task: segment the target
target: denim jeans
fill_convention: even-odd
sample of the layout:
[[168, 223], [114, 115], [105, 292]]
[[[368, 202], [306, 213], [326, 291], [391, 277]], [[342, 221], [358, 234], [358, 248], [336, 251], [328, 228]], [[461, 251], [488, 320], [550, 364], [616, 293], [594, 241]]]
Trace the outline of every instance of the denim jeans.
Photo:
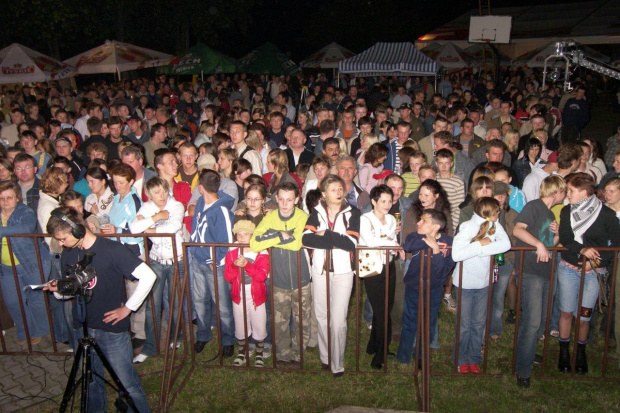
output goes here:
[[230, 292], [230, 285], [224, 278], [224, 266], [217, 267], [217, 280], [218, 288], [216, 300], [212, 265], [202, 264], [194, 257], [191, 266], [193, 290], [192, 295], [196, 311], [198, 327], [196, 337], [198, 341], [208, 342], [212, 339], [211, 324], [212, 313], [216, 311], [215, 306], [211, 306], [211, 299], [214, 303], [219, 301], [219, 313], [221, 325], [221, 334], [222, 346], [230, 346], [235, 344], [234, 327], [234, 319], [232, 309], [232, 302]]
[[550, 331], [554, 330], [559, 332], [559, 325], [560, 311], [559, 306], [558, 283], [558, 265], [561, 260], [561, 253], [558, 253], [556, 257], [556, 265], [555, 269], [554, 280], [552, 288], [553, 290], [552, 294], [553, 296], [552, 311], [550, 321]]
[[490, 335], [501, 335], [503, 328], [502, 317], [504, 309], [506, 291], [508, 286], [508, 282], [512, 273], [513, 267], [512, 261], [506, 261], [504, 265], [499, 266], [499, 271], [498, 282], [493, 285], [490, 325]]
[[[461, 296], [461, 302], [457, 304], [457, 320], [460, 315], [460, 338], [457, 336], [459, 352], [458, 366], [469, 364], [479, 365], [481, 361], [481, 348], [483, 341], [487, 311], [488, 291], [488, 287], [480, 289], [462, 289]], [[456, 292], [458, 300], [458, 292], [459, 288], [457, 287]]]
[[[155, 283], [152, 288], [151, 292], [153, 300], [155, 312], [155, 321], [153, 315], [150, 296], [146, 300], [146, 311], [145, 328], [146, 340], [141, 353], [151, 356], [157, 354], [157, 348], [155, 332], [155, 327], [157, 330], [157, 336], [159, 336], [161, 342], [161, 331], [162, 305], [164, 294], [164, 288], [167, 284], [168, 298], [169, 302], [168, 309], [172, 308], [172, 303], [175, 303], [174, 307], [172, 323], [168, 326], [172, 342], [177, 341], [173, 338], [179, 307], [179, 300], [169, 300], [172, 296], [172, 288], [175, 266], [161, 264], [151, 259], [150, 266], [157, 276]], [[182, 260], [179, 264], [179, 282], [175, 294], [178, 297], [183, 281], [184, 266]], [[177, 338], [182, 335], [180, 330]]]
[[[53, 324], [54, 334], [56, 342], [71, 342], [73, 339], [73, 315], [72, 311], [73, 305], [73, 300], [59, 300], [52, 294], [48, 294], [48, 298], [50, 305], [50, 309], [53, 315]], [[56, 279], [64, 277], [60, 266], [60, 254], [52, 253], [50, 251], [50, 273], [48, 279]]]
[[31, 339], [34, 337], [43, 337], [49, 334], [49, 330], [48, 321], [46, 316], [47, 312], [44, 299], [46, 293], [39, 290], [34, 290], [28, 289], [24, 292], [23, 287], [32, 284], [41, 284], [40, 273], [28, 274], [22, 265], [17, 265], [16, 268], [19, 285], [16, 287], [12, 266], [2, 265], [0, 275], [0, 287], [3, 291], [3, 295], [6, 306], [16, 327], [17, 340], [22, 341], [26, 339], [24, 322], [20, 308], [18, 294], [20, 294], [23, 303], [24, 311]]
[[[559, 306], [560, 312], [571, 312], [577, 318], [578, 305], [581, 276], [581, 271], [573, 268], [569, 267], [565, 261], [558, 262], [558, 286]], [[596, 304], [598, 296], [598, 280], [594, 271], [584, 273], [585, 277], [581, 302], [582, 308], [581, 321], [589, 321], [592, 311]]]
[[[88, 328], [88, 334], [93, 337], [112, 368], [129, 394], [139, 412], [150, 412], [145, 393], [143, 389], [138, 375], [132, 364], [133, 354], [129, 332], [115, 333], [108, 332], [101, 330]], [[104, 373], [103, 365], [93, 348], [91, 361], [94, 374], [89, 389], [88, 411], [97, 412], [107, 412], [107, 395], [104, 381], [99, 376], [103, 377]], [[83, 332], [81, 328], [73, 333], [75, 338], [73, 344], [74, 352], [78, 347], [77, 338], [82, 337]]]
[[516, 366], [517, 376], [525, 378], [530, 377], [531, 373], [539, 337], [544, 334], [549, 290], [549, 279], [547, 275], [542, 276], [534, 274], [522, 273], [521, 308], [521, 316], [519, 324], [516, 360]]
[[[401, 337], [396, 357], [399, 362], [409, 364], [411, 360], [413, 350], [417, 340], [418, 305], [419, 303], [419, 289], [405, 285], [405, 297], [402, 324]], [[430, 295], [430, 335], [431, 333], [430, 341], [433, 340], [433, 326], [437, 325], [439, 309], [443, 295], [443, 285], [435, 288], [431, 288]], [[417, 359], [421, 359], [421, 345], [418, 349]], [[434, 333], [437, 334], [436, 329]]]

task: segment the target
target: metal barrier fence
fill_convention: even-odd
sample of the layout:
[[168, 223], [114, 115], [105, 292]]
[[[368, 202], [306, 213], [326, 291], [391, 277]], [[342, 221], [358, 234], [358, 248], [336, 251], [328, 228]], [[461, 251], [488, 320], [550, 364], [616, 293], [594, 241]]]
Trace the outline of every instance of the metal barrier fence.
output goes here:
[[[216, 257], [215, 250], [219, 247], [248, 247], [240, 244], [218, 244], [182, 243], [182, 255], [177, 252], [173, 234], [132, 234], [133, 237], [143, 237], [145, 248], [146, 263], [150, 263], [146, 238], [161, 237], [170, 237], [174, 251], [175, 272], [171, 289], [167, 326], [176, 325], [175, 332], [168, 329], [160, 334], [166, 337], [165, 343], [175, 342], [177, 337], [181, 337], [183, 345], [180, 353], [174, 346], [165, 345], [163, 349], [163, 364], [158, 408], [165, 411], [170, 407], [191, 376], [197, 362], [193, 347], [195, 341], [191, 306], [192, 300], [190, 282], [189, 254], [188, 247], [210, 247], [212, 257]], [[430, 329], [431, 249], [421, 252], [418, 305], [418, 316], [415, 353], [412, 381], [416, 388], [416, 395], [420, 411], [430, 411], [431, 399], [431, 375], [458, 375], [456, 363], [451, 373], [433, 372], [431, 368], [430, 347]], [[550, 284], [545, 323], [545, 335], [543, 347], [542, 374], [535, 377], [558, 378], [547, 374], [546, 366], [548, 357], [549, 327], [553, 303], [553, 286], [555, 281], [558, 253], [566, 250], [562, 248], [548, 248], [553, 251], [549, 283]], [[361, 329], [360, 304], [362, 300], [360, 279], [357, 275], [354, 279], [355, 343], [355, 373], [369, 373], [360, 368], [360, 345]], [[487, 372], [489, 340], [489, 329], [494, 285], [492, 281], [494, 260], [491, 260], [483, 352], [482, 374], [477, 376], [498, 376]], [[608, 348], [612, 318], [610, 313], [607, 320], [601, 377], [575, 377], [576, 345], [573, 349], [571, 378], [584, 380], [598, 380], [620, 381], [615, 377], [608, 377]], [[517, 302], [511, 368], [511, 374], [515, 375], [517, 340], [521, 313], [520, 309], [522, 286], [523, 254], [517, 254], [519, 264], [516, 279], [518, 283]], [[19, 290], [20, 286], [13, 260], [13, 272], [21, 313], [27, 336], [28, 351], [8, 351], [4, 338], [0, 334], [1, 354], [12, 355], [29, 354], [33, 352], [28, 331], [24, 307]], [[388, 300], [390, 276], [389, 253], [401, 249], [390, 247], [369, 247], [357, 246], [355, 254], [358, 258], [361, 250], [386, 250], [384, 313], [386, 326], [389, 318]], [[217, 323], [218, 365], [205, 364], [206, 367], [234, 367], [225, 365], [222, 350], [219, 295], [215, 294], [215, 310]], [[304, 368], [304, 327], [302, 313], [302, 290], [298, 289], [299, 330], [300, 362], [302, 372], [318, 372]], [[597, 248], [599, 251], [616, 251], [611, 274], [611, 293], [607, 312], [612, 313], [614, 307], [618, 248]], [[459, 287], [458, 292], [455, 338], [455, 360], [458, 360], [461, 320], [462, 291]], [[64, 355], [68, 353], [59, 353], [55, 342], [52, 318], [49, 303], [45, 300], [48, 324], [52, 335], [52, 351], [43, 351], [47, 354]], [[271, 334], [275, 339], [274, 312], [274, 285], [272, 281], [267, 292], [271, 315]], [[384, 362], [382, 371], [371, 374], [397, 374], [388, 370], [388, 336], [386, 327], [384, 337]], [[46, 279], [38, 245], [35, 241], [37, 263], [42, 284]], [[327, 319], [331, 320], [330, 295], [330, 277], [328, 273], [326, 279], [327, 309]], [[11, 238], [28, 237], [35, 239], [45, 237], [45, 234], [24, 234], [8, 237], [9, 252], [12, 257]], [[241, 288], [241, 300], [243, 304], [245, 339], [248, 344], [245, 299], [245, 288]], [[327, 322], [327, 343], [328, 365], [331, 365], [331, 325]], [[283, 371], [277, 366], [276, 353], [277, 349], [274, 341], [272, 348], [271, 368], [264, 370]], [[576, 344], [580, 326], [581, 311], [578, 311], [574, 335]], [[579, 293], [579, 304], [583, 295], [585, 267], [582, 271]], [[512, 251], [536, 251], [529, 247], [513, 247]], [[156, 335], [157, 351], [161, 354], [160, 337]], [[179, 274], [180, 265], [184, 266], [184, 276], [181, 281]], [[297, 254], [297, 267], [301, 266], [301, 250]], [[359, 275], [359, 259], [355, 259], [355, 272]], [[211, 265], [213, 274], [218, 274], [215, 260]], [[214, 276], [214, 290], [218, 292], [218, 277]], [[417, 365], [417, 354], [421, 354], [421, 370]], [[457, 276], [462, 286], [462, 266]], [[248, 346], [245, 345], [245, 359], [249, 361]], [[299, 270], [297, 276], [298, 285], [302, 284]], [[155, 305], [151, 305], [153, 318], [155, 319]], [[184, 309], [177, 312], [175, 320], [173, 308]], [[178, 382], [186, 366], [190, 368]], [[330, 259], [331, 250], [326, 252], [326, 260]], [[252, 369], [248, 361], [244, 368]], [[118, 235], [106, 235], [117, 239]], [[270, 251], [270, 267], [273, 259]], [[151, 294], [148, 299], [153, 303]]]

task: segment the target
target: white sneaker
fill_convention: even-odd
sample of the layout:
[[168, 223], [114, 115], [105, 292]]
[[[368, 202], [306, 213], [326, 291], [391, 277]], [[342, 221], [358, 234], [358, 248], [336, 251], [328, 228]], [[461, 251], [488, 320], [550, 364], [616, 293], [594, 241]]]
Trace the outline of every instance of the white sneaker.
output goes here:
[[177, 347], [175, 348], [178, 349], [181, 347], [182, 343], [181, 339], [176, 342], [176, 346], [174, 342], [171, 342], [169, 346], [170, 349], [173, 349], [173, 347]]
[[148, 357], [148, 356], [142, 353], [139, 354], [133, 358], [133, 363], [135, 364], [139, 364], [145, 361]]
[[442, 302], [446, 305], [446, 308], [449, 312], [454, 313], [456, 312], [456, 301], [451, 295], [447, 296], [443, 296]]

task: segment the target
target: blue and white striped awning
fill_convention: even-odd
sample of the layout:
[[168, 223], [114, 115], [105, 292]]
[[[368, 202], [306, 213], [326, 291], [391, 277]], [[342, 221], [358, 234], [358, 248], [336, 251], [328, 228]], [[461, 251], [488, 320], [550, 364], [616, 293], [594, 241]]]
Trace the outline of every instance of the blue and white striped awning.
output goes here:
[[438, 70], [438, 64], [416, 49], [413, 43], [409, 42], [395, 43], [384, 43], [380, 42], [368, 49], [354, 56], [339, 63], [339, 71], [343, 73], [353, 73], [359, 76], [400, 75], [421, 75], [434, 76]]

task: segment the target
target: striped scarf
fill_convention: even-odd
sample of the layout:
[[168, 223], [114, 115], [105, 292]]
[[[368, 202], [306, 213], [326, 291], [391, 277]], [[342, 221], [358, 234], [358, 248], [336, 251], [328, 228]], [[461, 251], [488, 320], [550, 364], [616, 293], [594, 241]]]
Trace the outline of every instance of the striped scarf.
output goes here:
[[602, 209], [602, 202], [594, 195], [592, 195], [570, 206], [570, 215], [571, 227], [573, 231], [575, 241], [583, 244], [583, 235], [592, 224], [594, 223]]

